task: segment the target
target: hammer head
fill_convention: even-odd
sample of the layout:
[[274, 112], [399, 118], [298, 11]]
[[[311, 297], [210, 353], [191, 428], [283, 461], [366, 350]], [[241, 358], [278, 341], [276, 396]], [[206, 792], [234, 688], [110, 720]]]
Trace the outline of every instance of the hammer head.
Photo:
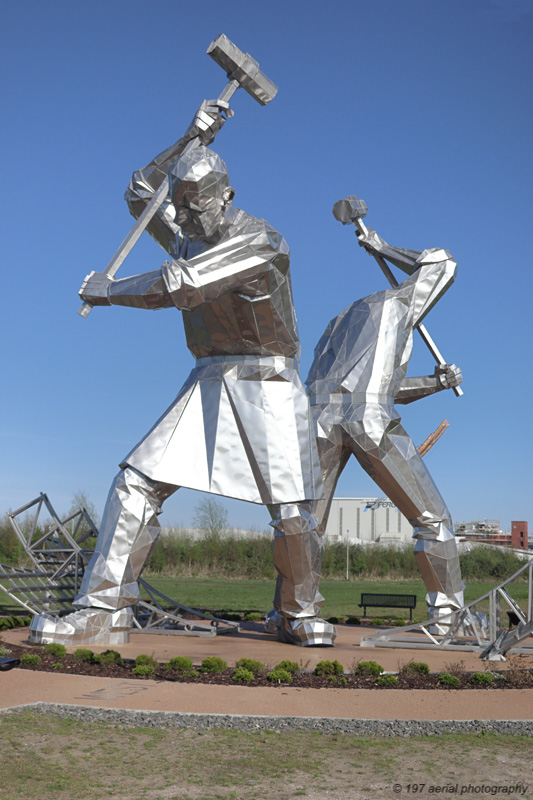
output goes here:
[[241, 86], [255, 99], [262, 105], [269, 103], [276, 95], [278, 88], [259, 68], [258, 64], [250, 55], [239, 50], [225, 35], [221, 34], [209, 45], [207, 52], [226, 72], [229, 80], [237, 80]]
[[351, 196], [338, 201], [334, 204], [332, 212], [335, 218], [344, 225], [354, 222], [357, 218], [362, 219], [367, 215], [368, 208], [365, 202], [356, 196]]

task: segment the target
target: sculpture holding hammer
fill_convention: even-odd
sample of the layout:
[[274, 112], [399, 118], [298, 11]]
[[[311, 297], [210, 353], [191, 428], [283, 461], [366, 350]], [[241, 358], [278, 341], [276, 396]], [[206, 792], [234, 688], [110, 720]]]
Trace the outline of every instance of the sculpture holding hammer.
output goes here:
[[[374, 231], [361, 222], [367, 211], [366, 203], [353, 196], [335, 203], [333, 215], [344, 224], [353, 222], [357, 228], [359, 243], [378, 261], [393, 287], [356, 301], [330, 322], [317, 345], [307, 383], [316, 431], [326, 497], [316, 505], [320, 533], [324, 532], [336, 484], [351, 454], [414, 527], [415, 556], [427, 589], [427, 601], [431, 616], [440, 621], [434, 632], [446, 632], [454, 611], [463, 606], [463, 585], [451, 516], [416, 447], [403, 427], [394, 403], [406, 404], [445, 389], [458, 390], [462, 378], [460, 368], [446, 364], [424, 327], [422, 335], [439, 363], [433, 375], [407, 378], [406, 374], [413, 343], [413, 331], [452, 284], [457, 265], [447, 251], [439, 248], [417, 251], [390, 246]], [[384, 259], [406, 272], [409, 277], [398, 285]]]
[[[319, 459], [311, 426], [307, 395], [298, 375], [299, 341], [291, 287], [289, 250], [283, 237], [268, 223], [232, 206], [233, 192], [224, 161], [208, 147], [231, 113], [227, 101], [239, 84], [263, 105], [273, 98], [277, 89], [259, 70], [257, 63], [223, 36], [214, 41], [207, 52], [227, 71], [230, 82], [218, 100], [203, 102], [184, 136], [134, 175], [125, 196], [138, 222], [104, 273], [90, 273], [82, 286], [83, 316], [94, 306], [122, 305], [145, 309], [177, 308], [182, 311], [187, 344], [197, 362], [181, 391], [155, 425], [122, 461], [107, 501], [94, 554], [88, 565], [75, 604], [79, 610], [62, 619], [42, 615], [32, 620], [32, 641], [119, 643], [126, 640], [132, 624], [132, 607], [138, 599], [138, 578], [160, 532], [157, 517], [164, 501], [181, 486], [268, 505], [275, 530], [274, 561], [277, 568], [281, 639], [299, 644], [331, 644], [335, 629], [317, 616], [314, 587], [300, 580], [301, 565], [318, 540], [312, 501], [323, 496]], [[113, 274], [143, 226], [167, 251], [172, 259], [153, 271], [116, 281]], [[139, 380], [145, 380], [148, 369], [140, 366]]]

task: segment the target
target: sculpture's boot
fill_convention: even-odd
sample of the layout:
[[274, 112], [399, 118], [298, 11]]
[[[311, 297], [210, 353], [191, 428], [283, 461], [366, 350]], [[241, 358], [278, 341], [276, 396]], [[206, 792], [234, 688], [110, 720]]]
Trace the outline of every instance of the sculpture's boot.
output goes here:
[[86, 568], [78, 594], [73, 603], [80, 609], [64, 617], [41, 615], [35, 616], [30, 629], [31, 640], [48, 642], [117, 644], [127, 642], [127, 631], [131, 630], [133, 615], [131, 606], [135, 605], [139, 597], [138, 579], [161, 531], [156, 515], [161, 514], [161, 503], [178, 488], [152, 481], [127, 465], [115, 478], [108, 497], [94, 553]]
[[273, 546], [273, 561], [278, 574], [274, 599], [274, 608], [267, 616], [266, 631], [277, 634], [280, 641], [302, 646], [333, 645], [337, 634], [336, 628], [319, 616], [324, 599], [319, 591], [319, 585], [324, 546], [322, 538], [317, 531], [317, 523], [311, 503], [305, 503], [270, 506], [274, 531]]

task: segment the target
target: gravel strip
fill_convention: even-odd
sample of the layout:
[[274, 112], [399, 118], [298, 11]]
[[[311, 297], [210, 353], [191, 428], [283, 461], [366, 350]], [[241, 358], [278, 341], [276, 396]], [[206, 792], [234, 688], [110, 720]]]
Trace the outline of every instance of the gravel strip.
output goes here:
[[381, 737], [427, 735], [436, 735], [444, 733], [470, 733], [489, 732], [503, 734], [533, 736], [533, 720], [437, 720], [433, 721], [419, 720], [385, 720], [330, 718], [232, 715], [150, 711], [143, 711], [128, 709], [114, 709], [68, 704], [38, 702], [11, 707], [2, 713], [11, 714], [29, 710], [64, 718], [73, 718], [86, 722], [107, 722], [121, 727], [178, 728], [188, 728], [200, 732], [215, 728], [237, 730], [243, 732], [266, 730], [284, 731], [288, 730], [311, 731], [326, 733], [348, 733], [364, 736], [369, 735]]

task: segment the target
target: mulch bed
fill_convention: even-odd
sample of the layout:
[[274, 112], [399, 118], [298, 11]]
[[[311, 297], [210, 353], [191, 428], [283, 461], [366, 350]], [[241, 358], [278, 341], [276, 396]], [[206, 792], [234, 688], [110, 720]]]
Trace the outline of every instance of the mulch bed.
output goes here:
[[[20, 665], [19, 669], [66, 674], [71, 674], [110, 678], [163, 681], [218, 685], [237, 685], [232, 679], [234, 670], [230, 668], [218, 674], [201, 673], [196, 677], [184, 676], [172, 670], [165, 669], [164, 665], [160, 665], [150, 677], [140, 677], [131, 673], [135, 662], [126, 660], [123, 667], [113, 664], [94, 664], [83, 662], [71, 655], [59, 657], [45, 654], [43, 646], [36, 646], [31, 648], [9, 645], [10, 657], [19, 658], [25, 653], [38, 654], [41, 660], [38, 665]], [[376, 684], [375, 678], [355, 675], [349, 672], [343, 676], [321, 677], [309, 672], [303, 672], [294, 675], [290, 685], [297, 688], [315, 688], [378, 689], [382, 690], [397, 689], [415, 690], [420, 689], [437, 689], [444, 692], [449, 688], [438, 683], [438, 674], [423, 675], [419, 674], [397, 674], [398, 685], [390, 687]], [[491, 685], [477, 685], [470, 682], [471, 672], [458, 673], [461, 684], [453, 689], [475, 689], [484, 690], [510, 688], [533, 688], [533, 670], [514, 668], [502, 670], [490, 670], [495, 677]], [[279, 684], [268, 681], [267, 670], [262, 674], [255, 676], [253, 681], [242, 685], [258, 687], [275, 686], [287, 687], [287, 683]], [[194, 665], [195, 669], [199, 669], [201, 665]]]

